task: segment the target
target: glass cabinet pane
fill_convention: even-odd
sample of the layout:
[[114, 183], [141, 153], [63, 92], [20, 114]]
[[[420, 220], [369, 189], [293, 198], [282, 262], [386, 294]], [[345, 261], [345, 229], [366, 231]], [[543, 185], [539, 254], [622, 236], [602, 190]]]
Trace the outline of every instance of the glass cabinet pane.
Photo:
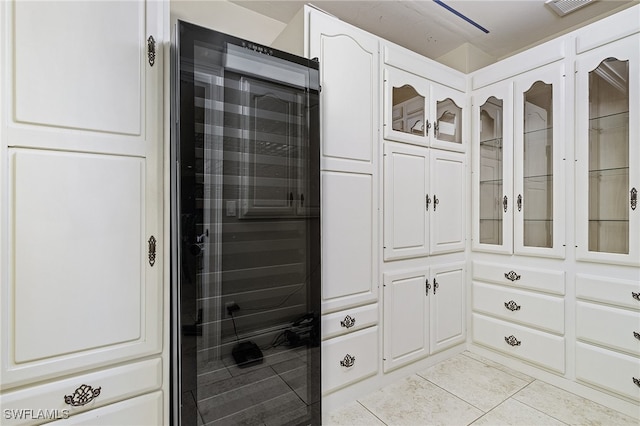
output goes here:
[[460, 144], [462, 143], [462, 108], [457, 105], [452, 99], [448, 98], [442, 101], [438, 101], [436, 107], [435, 137], [440, 140]]
[[523, 212], [523, 241], [525, 246], [553, 248], [553, 132], [552, 85], [537, 81], [524, 95], [523, 158], [523, 194], [519, 194], [516, 201], [518, 210]]
[[629, 254], [629, 211], [628, 207], [629, 177], [629, 62], [608, 58], [600, 63], [597, 68], [589, 73], [589, 188], [588, 192], [589, 202], [589, 251], [625, 254]]
[[417, 93], [417, 92], [411, 85], [405, 85], [401, 87], [393, 87], [392, 98], [393, 109], [392, 110], [392, 129], [398, 131], [419, 136], [425, 136], [425, 98]]
[[491, 96], [480, 108], [480, 139], [479, 204], [480, 214], [479, 235], [480, 243], [498, 245], [502, 245], [503, 241], [503, 163], [504, 159], [502, 127], [503, 117], [503, 101]]

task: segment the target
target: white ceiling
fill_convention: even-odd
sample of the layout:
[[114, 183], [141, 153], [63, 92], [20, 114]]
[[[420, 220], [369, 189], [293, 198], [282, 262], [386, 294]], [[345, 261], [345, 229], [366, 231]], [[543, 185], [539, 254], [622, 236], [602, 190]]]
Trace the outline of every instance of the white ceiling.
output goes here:
[[432, 0], [416, 0], [400, 1], [396, 0], [376, 1], [357, 0], [345, 1], [310, 0], [306, 2], [294, 0], [269, 1], [231, 0], [232, 2], [287, 24], [305, 3], [309, 3], [349, 23], [432, 59], [436, 59], [466, 43], [470, 44], [496, 60], [509, 56], [531, 46], [625, 8], [638, 4], [640, 0], [599, 0], [561, 18], [548, 7], [543, 0], [443, 0], [448, 5], [490, 31], [486, 34]]

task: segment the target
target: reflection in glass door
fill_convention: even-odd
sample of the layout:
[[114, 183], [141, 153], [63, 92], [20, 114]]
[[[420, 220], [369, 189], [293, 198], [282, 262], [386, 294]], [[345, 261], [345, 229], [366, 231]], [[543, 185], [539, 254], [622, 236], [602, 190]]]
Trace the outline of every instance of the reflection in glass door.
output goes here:
[[173, 304], [173, 368], [177, 369], [173, 385], [173, 421], [184, 425], [283, 424], [320, 424], [320, 308], [318, 63], [182, 22], [178, 27], [174, 106], [177, 121], [172, 144]]

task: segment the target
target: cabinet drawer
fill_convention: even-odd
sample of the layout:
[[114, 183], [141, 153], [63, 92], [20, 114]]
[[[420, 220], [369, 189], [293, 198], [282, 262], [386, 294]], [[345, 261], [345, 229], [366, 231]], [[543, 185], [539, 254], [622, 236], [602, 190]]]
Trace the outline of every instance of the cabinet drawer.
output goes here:
[[[34, 410], [34, 416], [36, 410], [56, 410], [60, 419], [65, 413], [72, 418], [78, 413], [126, 399], [159, 389], [162, 383], [162, 362], [160, 358], [124, 365], [66, 379], [4, 393], [1, 398], [4, 418], [4, 410]], [[84, 405], [74, 406], [65, 402], [65, 399], [77, 400], [82, 391], [90, 395], [98, 389], [99, 393], [94, 399]], [[2, 425], [16, 425], [33, 423], [28, 417], [21, 419], [5, 419]]]
[[346, 385], [350, 384], [376, 373], [378, 369], [378, 327], [374, 326], [366, 329], [324, 341], [322, 345], [322, 387], [324, 395]]
[[481, 262], [473, 262], [473, 279], [481, 281], [496, 283], [526, 289], [530, 289], [560, 295], [565, 295], [565, 273], [562, 271], [553, 271], [528, 268], [512, 265], [506, 265]]
[[576, 274], [576, 295], [578, 298], [612, 304], [633, 309], [640, 310], [640, 281], [615, 279], [606, 277], [582, 274]]
[[577, 338], [583, 340], [606, 346], [636, 355], [640, 355], [640, 313], [616, 308], [577, 301], [576, 328]]
[[473, 282], [473, 310], [518, 323], [535, 327], [560, 334], [564, 334], [564, 299], [557, 297], [477, 282]]
[[93, 410], [66, 419], [51, 423], [51, 425], [61, 426], [66, 425], [109, 426], [117, 425], [124, 426], [154, 426], [164, 424], [163, 419], [163, 399], [161, 390], [150, 394], [141, 396]]
[[366, 306], [358, 307], [322, 316], [322, 329], [323, 339], [329, 338], [355, 331], [377, 324], [378, 320], [378, 304], [372, 304]]
[[578, 342], [576, 345], [576, 379], [587, 382], [638, 401], [640, 401], [640, 359], [601, 348]]
[[[565, 366], [565, 339], [561, 337], [488, 317], [478, 314], [473, 314], [473, 341], [478, 343], [530, 362], [564, 374]], [[509, 344], [506, 340], [511, 340], [513, 345]]]

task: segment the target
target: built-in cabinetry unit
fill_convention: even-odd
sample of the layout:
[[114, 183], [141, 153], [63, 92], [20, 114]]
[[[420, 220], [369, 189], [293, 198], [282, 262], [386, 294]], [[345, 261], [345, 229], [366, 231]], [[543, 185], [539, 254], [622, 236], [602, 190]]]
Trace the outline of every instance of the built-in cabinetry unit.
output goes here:
[[309, 32], [309, 57], [317, 57], [320, 63], [321, 107], [322, 303], [323, 320], [322, 369], [322, 387], [325, 394], [377, 373], [379, 368], [378, 296], [379, 276], [379, 171], [378, 118], [379, 98], [378, 39], [369, 34], [314, 10], [309, 10], [307, 16]]
[[0, 5], [2, 74], [1, 185], [1, 255], [0, 378], [3, 424], [25, 424], [69, 417], [73, 424], [115, 424], [124, 419], [139, 424], [164, 424], [168, 405], [163, 351], [163, 273], [164, 263], [163, 210], [163, 51], [166, 4], [159, 2], [72, 2], [60, 3], [4, 2]]

